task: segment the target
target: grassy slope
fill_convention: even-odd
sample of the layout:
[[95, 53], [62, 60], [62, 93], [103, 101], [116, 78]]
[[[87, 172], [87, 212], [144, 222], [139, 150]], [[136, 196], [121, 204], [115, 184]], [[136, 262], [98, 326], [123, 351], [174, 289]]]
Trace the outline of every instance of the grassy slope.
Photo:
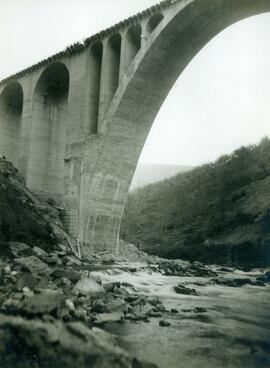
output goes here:
[[196, 168], [189, 172], [179, 174], [174, 177], [138, 190], [129, 195], [121, 231], [121, 235], [124, 240], [139, 244], [145, 250], [161, 256], [230, 264], [255, 265], [270, 265], [270, 143], [269, 139], [265, 139], [257, 146], [243, 147], [237, 150], [232, 155], [220, 157], [216, 162]]

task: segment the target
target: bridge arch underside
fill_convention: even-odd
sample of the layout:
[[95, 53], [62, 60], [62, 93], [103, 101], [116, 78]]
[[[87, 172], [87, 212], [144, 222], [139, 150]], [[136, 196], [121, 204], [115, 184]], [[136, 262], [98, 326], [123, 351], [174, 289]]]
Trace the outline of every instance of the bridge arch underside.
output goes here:
[[84, 202], [84, 206], [80, 209], [84, 224], [82, 242], [85, 246], [83, 252], [89, 252], [88, 244], [95, 244], [96, 251], [106, 249], [117, 250], [119, 231], [126, 199], [129, 188], [137, 163], [151, 127], [159, 110], [170, 90], [181, 73], [202, 47], [222, 30], [236, 22], [251, 16], [270, 11], [270, 0], [238, 0], [232, 1], [222, 0], [212, 1], [188, 0], [165, 27], [161, 22], [153, 32], [148, 41], [147, 51], [138, 53], [137, 58], [136, 69], [128, 71], [129, 80], [125, 80], [125, 85], [120, 85], [105, 118], [105, 134], [102, 150], [92, 180], [94, 191], [91, 199]]
[[66, 131], [68, 111], [69, 73], [65, 65], [61, 63], [54, 63], [47, 68], [42, 74], [39, 79], [34, 92], [33, 101], [33, 107], [31, 141], [27, 181], [29, 187], [34, 190], [45, 193], [59, 199], [59, 195], [63, 195], [64, 173], [65, 135]]
[[23, 91], [21, 85], [17, 82], [11, 82], [5, 87], [0, 96], [0, 154], [5, 156], [8, 160], [12, 162], [14, 166], [18, 168], [19, 164], [20, 154], [20, 145], [21, 123], [22, 119], [23, 97]]

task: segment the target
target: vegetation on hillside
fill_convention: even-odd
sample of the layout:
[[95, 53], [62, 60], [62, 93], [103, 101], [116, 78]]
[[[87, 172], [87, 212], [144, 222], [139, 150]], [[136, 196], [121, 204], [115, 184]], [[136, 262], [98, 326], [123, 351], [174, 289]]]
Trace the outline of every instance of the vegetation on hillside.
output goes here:
[[259, 145], [252, 145], [235, 150], [231, 155], [225, 155], [219, 158], [216, 162], [203, 165], [185, 173], [181, 173], [172, 178], [147, 186], [129, 194], [121, 230], [121, 236], [124, 240], [135, 243], [142, 249], [162, 257], [187, 259], [213, 263], [253, 266], [264, 266], [270, 264], [270, 142], [269, 138], [264, 138]]

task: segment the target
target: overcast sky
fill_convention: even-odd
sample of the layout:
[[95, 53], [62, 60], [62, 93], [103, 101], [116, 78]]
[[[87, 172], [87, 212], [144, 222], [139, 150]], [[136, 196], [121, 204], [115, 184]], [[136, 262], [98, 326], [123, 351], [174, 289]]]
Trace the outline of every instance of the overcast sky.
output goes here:
[[[241, 145], [257, 142], [265, 135], [270, 135], [270, 13], [250, 18], [230, 27], [215, 37], [193, 60], [179, 78], [163, 106], [154, 124], [141, 157], [141, 162], [196, 165], [215, 159], [221, 154], [230, 152]], [[148, 0], [0, 0], [0, 79], [18, 71], [65, 48], [67, 45], [87, 37], [157, 2]]]

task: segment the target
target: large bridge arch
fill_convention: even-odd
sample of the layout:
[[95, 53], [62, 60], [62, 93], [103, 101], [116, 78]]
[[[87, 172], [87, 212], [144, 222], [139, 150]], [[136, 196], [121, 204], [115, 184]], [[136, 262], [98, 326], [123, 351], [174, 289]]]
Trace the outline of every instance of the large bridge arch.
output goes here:
[[32, 113], [32, 127], [28, 168], [27, 183], [31, 189], [51, 195], [63, 195], [64, 171], [64, 159], [66, 130], [68, 115], [69, 72], [65, 64], [60, 62], [56, 62], [49, 65], [42, 73], [38, 80], [34, 90]]
[[0, 95], [0, 154], [5, 156], [8, 160], [12, 162], [14, 166], [18, 168], [20, 156], [20, 146], [21, 124], [22, 120], [23, 100], [23, 91], [22, 87], [20, 83], [16, 81], [12, 81], [5, 87]]
[[87, 252], [89, 244], [94, 244], [94, 250], [110, 249], [114, 250], [117, 244], [120, 225], [128, 191], [139, 157], [149, 132], [157, 114], [165, 99], [178, 77], [200, 49], [221, 31], [232, 24], [248, 17], [270, 11], [270, 0], [187, 0], [181, 2], [170, 20], [164, 26], [164, 21], [160, 22], [149, 36], [144, 48], [138, 52], [136, 58], [128, 70], [125, 79], [119, 85], [115, 95], [104, 119], [104, 136], [100, 153], [94, 171], [90, 173], [84, 173], [84, 177], [91, 175], [91, 188], [85, 188], [83, 183], [90, 180], [82, 180], [81, 194], [86, 200], [82, 203], [80, 211], [80, 242], [84, 245], [83, 252]]

